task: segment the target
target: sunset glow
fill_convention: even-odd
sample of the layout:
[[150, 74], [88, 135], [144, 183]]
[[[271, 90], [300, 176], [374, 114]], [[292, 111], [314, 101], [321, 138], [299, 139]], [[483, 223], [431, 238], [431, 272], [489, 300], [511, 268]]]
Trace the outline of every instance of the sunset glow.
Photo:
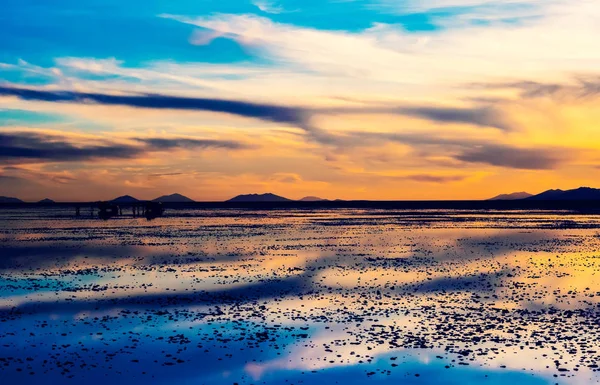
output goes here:
[[0, 129], [0, 194], [33, 201], [47, 197], [64, 201], [103, 200], [126, 194], [145, 200], [176, 191], [198, 201], [222, 201], [238, 194], [270, 192], [295, 199], [310, 195], [331, 199], [429, 200], [438, 199], [481, 199], [515, 191], [538, 193], [551, 188], [598, 187], [600, 99], [600, 3], [593, 0], [362, 0], [348, 1], [280, 0], [271, 1], [245, 0], [156, 2], [103, 0], [82, 1], [7, 0], [0, 15]]

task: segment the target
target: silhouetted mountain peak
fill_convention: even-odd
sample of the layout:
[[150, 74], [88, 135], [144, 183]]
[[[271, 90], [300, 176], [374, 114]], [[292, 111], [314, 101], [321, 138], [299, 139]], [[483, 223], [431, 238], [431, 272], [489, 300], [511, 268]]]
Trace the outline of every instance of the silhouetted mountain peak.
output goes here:
[[0, 196], [0, 203], [24, 203], [23, 201], [17, 198], [11, 197]]
[[539, 194], [538, 194], [526, 199], [533, 200], [600, 200], [600, 189], [593, 188], [589, 187], [581, 187], [576, 189], [566, 190], [554, 189], [545, 191]]
[[266, 193], [264, 194], [249, 194], [239, 195], [233, 198], [228, 200], [227, 202], [282, 202], [291, 201], [290, 199], [283, 197], [270, 193]]
[[37, 203], [42, 204], [52, 204], [56, 202], [48, 198], [45, 198], [41, 200]]
[[299, 201], [306, 202], [314, 202], [323, 201], [327, 201], [327, 199], [319, 198], [321, 197], [311, 196], [307, 196], [305, 197], [300, 199]]
[[109, 202], [116, 203], [132, 203], [139, 202], [139, 200], [129, 195], [126, 195], [115, 198]]
[[534, 195], [526, 192], [513, 192], [515, 193], [505, 194], [501, 194], [492, 198], [488, 199], [489, 200], [516, 200], [528, 198]]
[[168, 195], [164, 195], [157, 198], [153, 199], [153, 202], [172, 203], [191, 203], [195, 202], [195, 201], [185, 196], [178, 193], [173, 193], [175, 194]]

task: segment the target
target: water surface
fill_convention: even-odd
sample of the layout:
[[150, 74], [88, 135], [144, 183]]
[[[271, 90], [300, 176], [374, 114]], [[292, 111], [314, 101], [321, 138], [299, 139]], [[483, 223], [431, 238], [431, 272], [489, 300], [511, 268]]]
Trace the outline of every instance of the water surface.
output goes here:
[[583, 384], [598, 383], [600, 300], [600, 217], [565, 211], [508, 211], [335, 209], [238, 210], [234, 209], [171, 210], [155, 221], [126, 217], [103, 221], [88, 217], [74, 218], [71, 211], [61, 208], [1, 209], [0, 215], [0, 375], [10, 383], [85, 383], [278, 384], [282, 383], [413, 384]]

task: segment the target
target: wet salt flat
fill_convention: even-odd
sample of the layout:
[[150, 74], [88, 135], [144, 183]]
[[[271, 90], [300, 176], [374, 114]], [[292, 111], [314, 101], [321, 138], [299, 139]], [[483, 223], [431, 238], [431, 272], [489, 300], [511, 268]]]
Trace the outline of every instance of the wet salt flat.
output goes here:
[[574, 212], [383, 210], [171, 210], [155, 221], [123, 217], [107, 221], [72, 217], [72, 210], [47, 208], [33, 209], [0, 209], [0, 374], [6, 383], [298, 384], [323, 383], [356, 384], [587, 384], [600, 382], [600, 305], [600, 216], [580, 215]]

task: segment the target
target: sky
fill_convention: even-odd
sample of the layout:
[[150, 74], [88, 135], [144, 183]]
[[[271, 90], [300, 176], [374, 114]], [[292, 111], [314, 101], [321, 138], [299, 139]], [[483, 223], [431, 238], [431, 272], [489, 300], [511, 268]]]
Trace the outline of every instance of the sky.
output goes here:
[[309, 195], [332, 199], [427, 200], [432, 199], [483, 199], [502, 193], [521, 191], [536, 193], [552, 188], [600, 187], [600, 108], [600, 3], [594, 0], [133, 0], [4, 0], [0, 20], [0, 194], [30, 200], [91, 201], [129, 194], [144, 200], [176, 192], [201, 201], [220, 201], [239, 194], [271, 192], [294, 199]]

